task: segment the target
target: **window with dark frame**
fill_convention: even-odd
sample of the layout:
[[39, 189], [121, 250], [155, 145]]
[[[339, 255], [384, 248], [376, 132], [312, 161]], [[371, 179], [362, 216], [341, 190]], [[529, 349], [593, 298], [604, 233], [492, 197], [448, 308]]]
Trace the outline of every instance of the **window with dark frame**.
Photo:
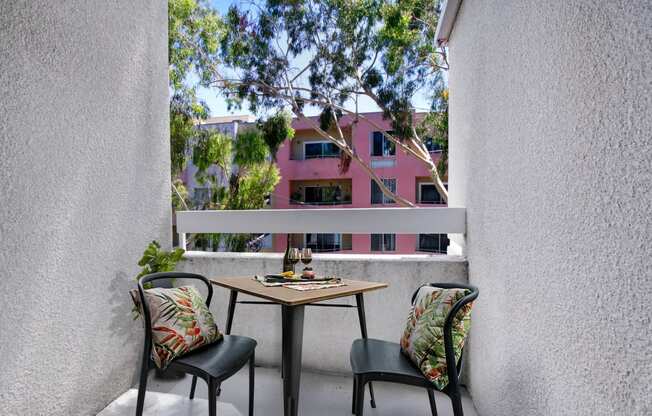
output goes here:
[[447, 234], [419, 234], [418, 239], [418, 245], [417, 250], [427, 252], [442, 254], [446, 254], [449, 244], [449, 240]]
[[387, 252], [396, 250], [395, 234], [371, 234], [371, 251]]
[[[371, 151], [371, 156], [382, 157], [394, 156], [396, 152], [396, 148], [395, 143], [389, 140], [384, 136], [383, 132], [373, 132]], [[392, 134], [392, 131], [387, 133]]]
[[[371, 204], [387, 204], [394, 203], [394, 200], [384, 195], [382, 191], [375, 181], [371, 180]], [[383, 178], [382, 180], [385, 185], [391, 192], [396, 193], [396, 178]]]
[[[446, 204], [445, 200], [441, 196], [435, 185], [432, 183], [421, 182], [423, 183], [419, 183], [419, 203], [426, 204]], [[448, 184], [443, 185], [448, 189]]]
[[304, 142], [304, 159], [327, 158], [335, 158], [340, 156], [340, 150], [334, 143], [328, 142]]
[[313, 252], [325, 252], [340, 251], [342, 248], [342, 234], [324, 234], [312, 233], [310, 234], [305, 234], [305, 247], [311, 248]]

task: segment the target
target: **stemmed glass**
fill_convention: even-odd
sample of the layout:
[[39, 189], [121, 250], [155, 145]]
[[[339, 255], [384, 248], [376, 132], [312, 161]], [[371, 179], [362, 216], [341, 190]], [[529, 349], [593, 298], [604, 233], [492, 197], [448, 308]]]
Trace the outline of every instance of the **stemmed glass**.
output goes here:
[[292, 271], [294, 272], [295, 265], [300, 261], [301, 257], [301, 253], [299, 249], [297, 248], [291, 248], [289, 254], [288, 259], [292, 265]]
[[[303, 264], [307, 266], [309, 264], [312, 260], [312, 252], [311, 248], [303, 248], [301, 254], [301, 260]], [[308, 269], [307, 267], [305, 268]]]

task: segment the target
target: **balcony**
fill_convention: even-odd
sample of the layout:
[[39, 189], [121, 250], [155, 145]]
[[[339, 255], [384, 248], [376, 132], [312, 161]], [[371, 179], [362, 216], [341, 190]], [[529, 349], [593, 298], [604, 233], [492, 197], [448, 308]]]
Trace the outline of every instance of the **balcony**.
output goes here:
[[[289, 154], [289, 160], [302, 161], [328, 159], [338, 159], [340, 156], [340, 149], [333, 143], [319, 136], [317, 132], [310, 130], [298, 130], [294, 139], [290, 145]], [[351, 130], [346, 127], [343, 132], [347, 138], [350, 138]]]
[[[384, 231], [447, 234], [451, 239], [449, 251], [461, 256], [315, 255], [315, 267], [361, 279], [386, 281], [390, 287], [367, 296], [369, 336], [397, 340], [412, 290], [423, 281], [468, 281], [482, 292], [474, 307], [463, 372], [470, 400], [465, 401], [466, 415], [499, 416], [651, 415], [652, 379], [650, 204], [652, 107], [650, 2], [546, 2], [450, 1], [443, 3], [437, 41], [450, 42], [449, 207], [464, 207], [464, 216], [449, 211], [412, 210], [419, 218], [407, 219], [402, 210], [349, 210], [346, 219], [312, 208], [291, 214], [241, 213], [179, 219], [184, 232], [380, 233]], [[107, 410], [102, 416], [134, 416], [130, 404], [141, 358], [143, 334], [141, 322], [132, 320], [129, 292], [139, 271], [136, 262], [150, 240], [171, 248], [168, 16], [166, 2], [95, 2], [68, 0], [54, 8], [42, 1], [0, 2], [0, 141], [3, 208], [0, 212], [0, 264], [2, 312], [0, 322], [0, 415], [88, 416]], [[351, 340], [361, 336], [352, 310], [321, 308], [307, 311], [301, 409], [303, 416], [350, 414], [351, 384], [347, 356]], [[261, 354], [257, 385], [256, 415], [277, 416], [281, 410], [279, 312], [272, 306], [239, 304], [233, 330], [257, 337]], [[278, 270], [279, 254], [189, 253], [179, 269], [214, 275]], [[174, 409], [174, 415], [207, 415], [204, 385], [198, 384], [198, 401], [187, 400], [190, 379], [162, 382], [152, 377], [150, 402]], [[428, 415], [425, 393], [379, 382], [376, 386], [377, 409], [365, 408], [365, 415]], [[220, 415], [246, 414], [244, 373], [224, 384]], [[220, 326], [224, 327], [225, 293], [218, 288], [213, 306]], [[289, 161], [293, 165], [329, 165], [327, 171], [337, 175], [337, 159]], [[438, 395], [439, 415], [450, 411], [447, 399]]]
[[352, 204], [352, 179], [319, 179], [317, 180], [294, 180], [290, 181], [290, 204], [296, 206], [306, 205], [313, 206], [327, 206], [334, 207]]
[[[241, 233], [323, 233], [328, 232], [363, 234], [383, 232], [412, 233], [416, 231], [460, 234], [464, 231], [464, 208], [382, 209], [331, 209], [232, 211], [190, 211], [177, 213], [177, 226], [181, 246], [185, 244], [187, 234], [202, 232]], [[365, 306], [370, 337], [395, 341], [404, 329], [406, 314], [411, 302], [410, 295], [416, 287], [431, 282], [467, 282], [467, 262], [462, 256], [315, 254], [311, 266], [322, 274], [366, 281], [382, 281], [389, 285], [387, 289], [366, 296]], [[352, 341], [360, 337], [360, 329], [354, 309], [338, 308], [315, 308], [306, 313], [303, 348], [303, 373], [301, 385], [301, 414], [314, 415], [349, 414], [351, 401], [351, 384], [349, 356]], [[279, 368], [282, 349], [280, 308], [274, 306], [244, 303], [236, 306], [233, 333], [255, 337], [259, 344], [256, 351], [257, 371], [257, 393], [256, 405], [258, 414], [276, 414], [282, 407]], [[185, 262], [180, 263], [179, 270], [210, 276], [249, 276], [279, 272], [282, 261], [282, 253], [225, 253], [187, 252]], [[423, 414], [429, 406], [423, 389], [377, 383], [377, 409], [369, 414], [385, 415], [406, 414]], [[152, 380], [150, 390], [163, 394], [151, 406], [169, 403], [161, 411], [186, 411], [191, 408], [203, 406], [181, 398], [189, 392], [190, 378], [177, 381]], [[244, 372], [225, 384], [223, 390], [223, 414], [247, 414], [246, 377]], [[216, 317], [226, 317], [229, 302], [229, 292], [216, 287], [211, 310]], [[126, 393], [121, 403], [115, 403], [100, 416], [112, 416], [132, 409], [134, 392]], [[436, 394], [441, 416], [451, 414], [447, 396]], [[464, 400], [466, 415], [475, 416], [475, 409], [467, 394]], [[356, 304], [353, 298], [341, 298], [326, 304]], [[253, 303], [258, 298], [244, 296], [238, 300]], [[205, 389], [199, 389], [199, 398], [206, 397]]]

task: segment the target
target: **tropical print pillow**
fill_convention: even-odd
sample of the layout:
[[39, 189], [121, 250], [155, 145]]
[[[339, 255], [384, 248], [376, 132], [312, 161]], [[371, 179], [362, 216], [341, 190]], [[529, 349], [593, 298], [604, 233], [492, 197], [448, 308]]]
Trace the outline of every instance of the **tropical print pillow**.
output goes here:
[[158, 368], [165, 369], [172, 360], [200, 347], [210, 344], [219, 340], [223, 337], [215, 323], [213, 316], [206, 306], [204, 299], [194, 287], [190, 286], [175, 288], [154, 288], [145, 290], [145, 297], [149, 307], [152, 330], [152, 359]]
[[[464, 289], [445, 289], [429, 286], [425, 286], [420, 288], [408, 316], [407, 324], [400, 343], [402, 351], [414, 362], [421, 371], [434, 385], [439, 390], [444, 389], [448, 383], [443, 330], [446, 318], [453, 305], [471, 291]], [[455, 352], [456, 363], [460, 360], [461, 353], [470, 325], [470, 314], [472, 307], [472, 303], [467, 303], [458, 313], [453, 321], [452, 330], [453, 348]]]

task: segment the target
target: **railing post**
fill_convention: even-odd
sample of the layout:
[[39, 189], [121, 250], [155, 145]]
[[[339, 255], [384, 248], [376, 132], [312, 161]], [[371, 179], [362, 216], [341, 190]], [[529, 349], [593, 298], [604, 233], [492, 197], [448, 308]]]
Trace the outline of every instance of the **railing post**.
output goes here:
[[186, 240], [186, 233], [184, 233], [180, 232], [179, 234], [178, 232], [178, 241], [179, 247], [185, 250], [186, 250], [187, 243]]

